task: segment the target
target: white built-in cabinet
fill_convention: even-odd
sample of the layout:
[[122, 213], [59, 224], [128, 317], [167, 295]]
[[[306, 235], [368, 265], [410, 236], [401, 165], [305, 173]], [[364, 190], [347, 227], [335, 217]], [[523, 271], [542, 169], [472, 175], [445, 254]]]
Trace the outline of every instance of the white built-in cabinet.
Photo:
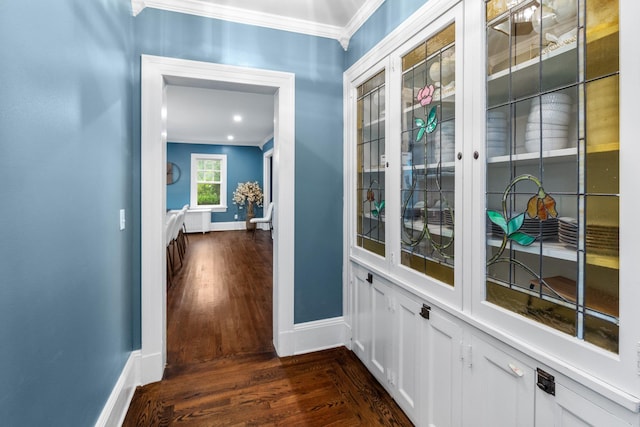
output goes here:
[[412, 420], [426, 419], [432, 425], [460, 425], [461, 415], [460, 409], [462, 385], [461, 343], [462, 333], [460, 326], [442, 311], [429, 307], [381, 277], [356, 267], [353, 274], [352, 300], [359, 305], [354, 313], [352, 327], [352, 349]]
[[[634, 17], [640, 16], [640, 6], [633, 0], [430, 0], [344, 74], [345, 148], [345, 311], [351, 332], [351, 348], [417, 426], [640, 426], [640, 282], [636, 267], [640, 229], [635, 223], [640, 204], [635, 185], [640, 148], [637, 142], [635, 104], [640, 95], [640, 66]], [[569, 119], [557, 121], [561, 115], [543, 112], [558, 99]]]

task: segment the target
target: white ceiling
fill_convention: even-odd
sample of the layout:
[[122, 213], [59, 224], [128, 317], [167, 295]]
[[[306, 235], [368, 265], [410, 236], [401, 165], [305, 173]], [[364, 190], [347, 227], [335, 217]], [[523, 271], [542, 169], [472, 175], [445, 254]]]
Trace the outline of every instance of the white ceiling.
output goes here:
[[[223, 84], [211, 85], [197, 80], [188, 82], [182, 81], [169, 81], [167, 87], [167, 141], [172, 142], [212, 144], [261, 146], [273, 137], [274, 125], [274, 89], [251, 86]], [[233, 115], [241, 115], [242, 122], [234, 122]], [[227, 135], [234, 135], [234, 140], [228, 140]]]
[[[242, 85], [234, 85], [182, 79], [167, 80], [167, 140], [171, 142], [261, 146], [273, 136], [274, 102], [273, 89]], [[336, 39], [346, 51], [350, 38], [385, 0], [131, 0], [134, 16], [148, 7], [196, 15]], [[244, 118], [241, 123], [233, 122], [234, 114], [239, 114]], [[228, 134], [234, 136], [233, 142], [227, 139]]]
[[257, 12], [308, 21], [331, 26], [345, 27], [367, 0], [274, 0], [270, 1], [266, 0], [202, 0], [213, 5], [232, 7], [251, 11], [253, 13]]

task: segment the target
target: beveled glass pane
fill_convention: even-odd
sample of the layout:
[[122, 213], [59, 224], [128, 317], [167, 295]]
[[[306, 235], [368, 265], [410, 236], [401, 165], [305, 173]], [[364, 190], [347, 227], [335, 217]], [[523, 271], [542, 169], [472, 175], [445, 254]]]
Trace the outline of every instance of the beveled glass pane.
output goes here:
[[211, 160], [205, 160], [204, 163], [204, 168], [205, 170], [209, 170], [213, 169], [213, 163], [215, 163]]
[[384, 189], [385, 181], [385, 147], [384, 136], [385, 128], [384, 111], [385, 107], [384, 90], [384, 71], [366, 82], [358, 88], [357, 117], [358, 134], [357, 157], [357, 177], [356, 200], [357, 209], [356, 244], [361, 247], [374, 253], [384, 256], [385, 229], [384, 225], [385, 215]]
[[204, 172], [200, 171], [198, 171], [197, 174], [197, 181], [203, 181], [204, 179]]
[[618, 75], [617, 75], [593, 81], [586, 84], [586, 129], [587, 151], [589, 153], [617, 150], [619, 149], [619, 79]]
[[205, 171], [204, 174], [203, 181], [208, 182], [214, 181], [213, 180], [213, 172], [207, 171]]
[[[524, 63], [540, 56], [540, 42], [541, 38], [540, 33], [545, 31], [542, 27], [538, 31], [534, 31], [531, 15], [534, 13], [529, 5], [527, 7], [512, 9], [511, 18], [511, 65], [514, 66]], [[545, 24], [543, 20], [541, 27]]]
[[617, 256], [618, 252], [619, 226], [619, 196], [597, 196], [593, 195], [586, 197], [586, 244], [587, 252], [609, 254]]
[[455, 121], [455, 24], [450, 25], [426, 41], [426, 52], [423, 44], [403, 58], [403, 91], [402, 95], [403, 117], [401, 140], [403, 155], [401, 178], [401, 242], [402, 248], [401, 263], [409, 268], [447, 283], [453, 286], [454, 223], [455, 181], [454, 177]]
[[543, 27], [540, 38], [541, 60], [541, 91], [547, 91], [573, 84], [578, 82], [580, 73], [579, 54], [579, 50], [576, 46], [578, 38], [578, 25], [577, 0], [565, 0], [561, 10], [556, 11], [556, 18], [553, 19], [548, 29], [544, 30], [544, 19], [542, 23]]
[[427, 49], [427, 57], [428, 57], [450, 45], [454, 43], [455, 39], [455, 23], [452, 23], [447, 27], [440, 31], [440, 32], [429, 38], [426, 45]]
[[585, 341], [589, 342], [612, 352], [617, 353], [619, 349], [618, 343], [619, 341], [619, 325], [591, 316], [585, 316], [585, 331], [584, 335]]
[[361, 85], [362, 90], [362, 94], [359, 95], [359, 97], [370, 92], [376, 88], [384, 85], [385, 81], [385, 74], [383, 70], [376, 75], [370, 79], [366, 81], [363, 85]]
[[218, 182], [222, 181], [221, 180], [221, 172], [215, 171], [214, 170], [213, 177], [213, 181]]
[[509, 22], [509, 17], [496, 22], [487, 28], [487, 75], [491, 76], [509, 68], [510, 62], [509, 49], [510, 43], [511, 31]]
[[616, 317], [619, 315], [619, 269], [608, 268], [597, 265], [586, 264], [586, 280], [585, 303], [586, 307], [600, 313]]
[[[487, 2], [487, 16], [492, 20], [487, 26], [487, 177], [486, 184], [487, 300], [517, 313], [614, 352], [618, 350], [619, 248], [619, 204], [618, 1], [593, 0], [560, 2]], [[586, 16], [577, 10], [585, 7]]]
[[518, 5], [527, 0], [488, 0], [486, 7], [486, 17], [487, 22], [492, 20], [501, 14], [506, 12], [510, 8]]
[[608, 152], [596, 153], [587, 156], [586, 165], [586, 189], [591, 194], [615, 194], [619, 193], [619, 156], [617, 151], [612, 151]]
[[587, 79], [592, 79], [619, 71], [619, 11], [618, 0], [587, 0], [586, 29], [586, 69]]
[[508, 106], [492, 109], [487, 112], [486, 125], [487, 158], [491, 158], [500, 156], [509, 155], [511, 147], [510, 118], [511, 118]]
[[542, 299], [524, 292], [521, 292], [487, 281], [487, 301], [502, 307], [543, 324], [568, 334], [572, 335], [576, 335], [576, 318], [574, 309]]
[[402, 61], [403, 67], [402, 65], [403, 72], [411, 68], [422, 61], [426, 60], [426, 44], [422, 43], [419, 45], [410, 52], [404, 56], [403, 55]]

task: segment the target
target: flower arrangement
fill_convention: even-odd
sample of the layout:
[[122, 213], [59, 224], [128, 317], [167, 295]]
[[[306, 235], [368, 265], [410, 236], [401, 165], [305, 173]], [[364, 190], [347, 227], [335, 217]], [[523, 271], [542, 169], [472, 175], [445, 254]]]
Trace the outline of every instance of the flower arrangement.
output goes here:
[[248, 202], [262, 207], [263, 199], [263, 194], [261, 189], [257, 181], [253, 182], [249, 182], [239, 183], [236, 189], [233, 194], [233, 203], [239, 205], [243, 205]]

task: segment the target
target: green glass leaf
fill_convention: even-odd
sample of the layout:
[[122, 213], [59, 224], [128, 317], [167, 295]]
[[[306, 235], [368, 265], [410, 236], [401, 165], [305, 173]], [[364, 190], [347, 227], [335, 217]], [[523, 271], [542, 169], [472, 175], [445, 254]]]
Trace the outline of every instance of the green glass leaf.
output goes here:
[[517, 231], [522, 227], [524, 219], [525, 213], [523, 213], [515, 217], [510, 220], [509, 221], [507, 225], [507, 235], [511, 235], [513, 233]]
[[492, 223], [496, 224], [497, 225], [502, 229], [504, 233], [508, 234], [507, 231], [507, 224], [505, 219], [502, 215], [502, 214], [496, 211], [491, 211], [490, 209], [487, 213], [487, 214]]
[[424, 127], [426, 123], [425, 122], [423, 119], [419, 118], [415, 118], [414, 121], [416, 126], [419, 127]]
[[509, 235], [509, 239], [510, 239], [523, 246], [528, 246], [530, 245], [535, 241], [535, 237], [533, 237], [522, 232], [513, 232], [515, 233]]
[[416, 142], [419, 142], [421, 140], [425, 133], [426, 129], [425, 127], [421, 127], [416, 137]]
[[427, 120], [427, 125], [426, 129], [427, 133], [432, 133], [436, 128], [438, 122], [437, 121], [437, 107], [433, 106], [429, 112]]
[[371, 213], [374, 217], [378, 217], [378, 211], [377, 209], [373, 209], [372, 208]]

